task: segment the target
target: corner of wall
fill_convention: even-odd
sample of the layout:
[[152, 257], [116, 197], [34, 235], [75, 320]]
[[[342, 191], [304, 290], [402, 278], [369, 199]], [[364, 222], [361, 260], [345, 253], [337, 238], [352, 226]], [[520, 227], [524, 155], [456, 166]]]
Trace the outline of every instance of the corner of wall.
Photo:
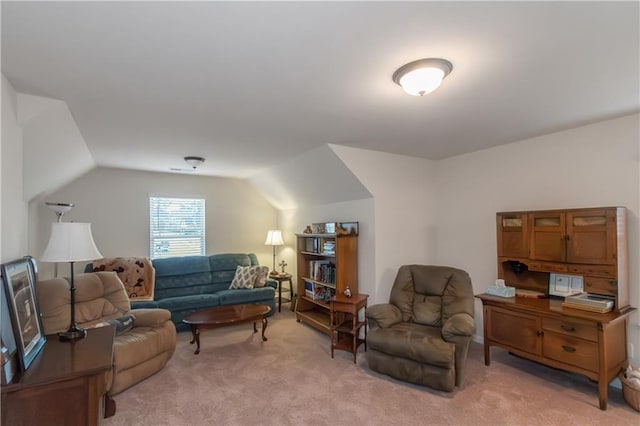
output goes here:
[[2, 74], [2, 114], [0, 171], [1, 175], [0, 210], [0, 231], [1, 237], [0, 261], [5, 262], [28, 254], [28, 205], [23, 200], [23, 135], [22, 130], [18, 123], [16, 111], [17, 105], [17, 95], [11, 83]]

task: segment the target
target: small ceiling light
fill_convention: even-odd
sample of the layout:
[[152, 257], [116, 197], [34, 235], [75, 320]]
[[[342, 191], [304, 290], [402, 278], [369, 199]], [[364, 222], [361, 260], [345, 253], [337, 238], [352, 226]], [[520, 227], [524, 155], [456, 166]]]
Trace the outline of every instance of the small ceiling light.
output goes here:
[[191, 166], [194, 170], [203, 163], [206, 161], [203, 157], [195, 156], [186, 156], [185, 158], [184, 156], [184, 161]]
[[422, 59], [411, 62], [402, 66], [394, 73], [392, 78], [394, 82], [401, 86], [406, 93], [415, 96], [422, 96], [436, 90], [440, 85], [442, 81], [451, 71], [453, 67], [451, 63], [445, 59], [435, 58]]

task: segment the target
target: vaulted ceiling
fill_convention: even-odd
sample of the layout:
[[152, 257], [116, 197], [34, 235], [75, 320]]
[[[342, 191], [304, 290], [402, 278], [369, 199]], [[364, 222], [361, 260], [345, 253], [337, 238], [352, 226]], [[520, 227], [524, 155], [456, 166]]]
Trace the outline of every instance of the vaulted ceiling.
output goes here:
[[[246, 178], [285, 160], [330, 143], [433, 159], [439, 159], [640, 111], [640, 23], [638, 2], [151, 2], [2, 2], [2, 72], [18, 92], [65, 100], [97, 165], [169, 172], [170, 168], [187, 168], [181, 157], [197, 154], [208, 159], [197, 173]], [[438, 90], [422, 98], [408, 96], [390, 79], [396, 68], [410, 61], [429, 57], [441, 57], [453, 62], [453, 70]]]

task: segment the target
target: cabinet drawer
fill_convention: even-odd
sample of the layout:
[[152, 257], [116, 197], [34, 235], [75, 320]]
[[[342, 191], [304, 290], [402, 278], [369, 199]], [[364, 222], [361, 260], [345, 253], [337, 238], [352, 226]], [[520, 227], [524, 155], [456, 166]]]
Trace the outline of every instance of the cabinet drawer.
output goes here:
[[559, 361], [591, 371], [598, 372], [598, 351], [596, 343], [570, 337], [563, 335], [548, 331], [544, 333], [543, 342], [543, 352], [545, 357]]
[[601, 294], [606, 295], [617, 296], [617, 291], [618, 287], [617, 280], [608, 279], [606, 278], [584, 277], [584, 290], [589, 293]]
[[543, 318], [543, 329], [546, 331], [552, 331], [559, 334], [563, 334], [567, 336], [577, 337], [595, 342], [597, 342], [597, 329], [595, 325], [591, 324], [581, 323], [574, 320], [560, 320], [549, 318]]
[[485, 320], [485, 326], [486, 338], [503, 345], [538, 355], [541, 355], [540, 321], [539, 317], [520, 313], [496, 307], [484, 307]]
[[561, 263], [548, 262], [534, 261], [529, 261], [528, 266], [529, 270], [535, 271], [548, 272], [567, 272], [568, 270], [567, 264]]
[[587, 275], [603, 277], [612, 278], [616, 278], [616, 266], [596, 265], [586, 265], [568, 264], [568, 272], [573, 273], [580, 275]]

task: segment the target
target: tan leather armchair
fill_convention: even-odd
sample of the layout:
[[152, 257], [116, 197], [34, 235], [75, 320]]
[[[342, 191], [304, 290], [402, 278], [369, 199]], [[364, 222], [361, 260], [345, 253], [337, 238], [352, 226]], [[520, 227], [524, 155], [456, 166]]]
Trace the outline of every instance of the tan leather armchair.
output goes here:
[[473, 318], [474, 312], [474, 297], [470, 277], [465, 271], [449, 267], [421, 265], [405, 265], [400, 268], [392, 288], [389, 303], [374, 305], [366, 309], [366, 315], [370, 328], [368, 335], [366, 357], [369, 367], [373, 370], [401, 380], [445, 391], [452, 391], [455, 386], [461, 386], [469, 346], [475, 327]]
[[[176, 331], [168, 310], [162, 309], [141, 309], [131, 310], [129, 300], [123, 284], [115, 272], [97, 272], [76, 275], [75, 279], [76, 293], [75, 315], [78, 326], [84, 328], [91, 328], [103, 322], [131, 314], [135, 317], [133, 328], [116, 336], [114, 343], [113, 369], [107, 384], [108, 395], [112, 396], [147, 378], [162, 369], [174, 353], [176, 346]], [[36, 291], [45, 335], [67, 330], [70, 323], [70, 286], [68, 280], [61, 278], [56, 278], [37, 282]]]

